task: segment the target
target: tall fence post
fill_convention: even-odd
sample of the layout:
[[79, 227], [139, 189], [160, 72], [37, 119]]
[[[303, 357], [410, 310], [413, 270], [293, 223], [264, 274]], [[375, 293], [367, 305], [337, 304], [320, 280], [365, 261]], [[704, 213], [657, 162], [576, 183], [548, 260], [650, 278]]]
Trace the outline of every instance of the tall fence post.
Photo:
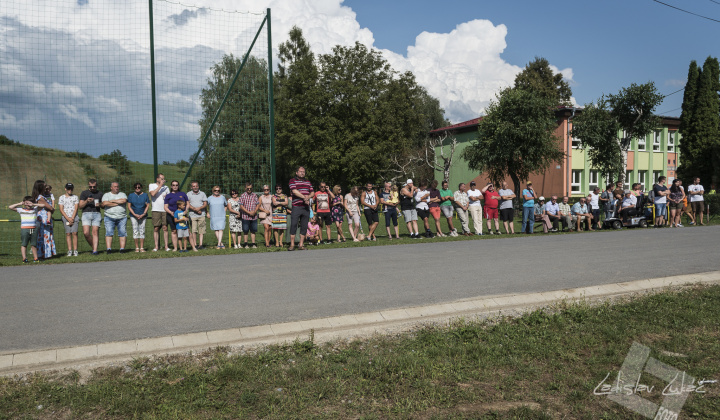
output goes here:
[[276, 185], [276, 168], [275, 151], [274, 136], [275, 132], [274, 121], [274, 107], [273, 76], [272, 53], [271, 22], [271, 9], [267, 7], [267, 15], [266, 17], [267, 21], [268, 51], [268, 84], [269, 82], [268, 90], [269, 112], [270, 134], [269, 132], [270, 139], [271, 169], [271, 189]]
[[159, 172], [158, 161], [157, 136], [156, 113], [156, 103], [155, 80], [155, 70], [154, 47], [153, 11], [153, 5], [152, 0], [149, 0], [149, 19], [150, 41], [150, 54], [151, 76], [151, 93], [152, 111], [153, 151], [154, 173], [154, 178], [157, 178]]

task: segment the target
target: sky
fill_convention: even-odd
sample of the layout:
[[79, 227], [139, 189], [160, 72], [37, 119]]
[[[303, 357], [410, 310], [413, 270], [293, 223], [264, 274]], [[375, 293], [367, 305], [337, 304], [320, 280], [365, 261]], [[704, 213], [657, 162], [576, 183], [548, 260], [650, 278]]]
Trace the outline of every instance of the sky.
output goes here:
[[[421, 85], [437, 98], [453, 124], [480, 116], [499, 90], [512, 84], [516, 74], [535, 57], [543, 57], [570, 82], [574, 102], [580, 106], [634, 83], [653, 81], [661, 94], [670, 94], [656, 110], [659, 115], [679, 116], [689, 62], [695, 59], [701, 66], [708, 54], [717, 57], [720, 23], [684, 12], [651, 0], [575, 2], [565, 3], [524, 0], [492, 1], [362, 0], [184, 0], [195, 7], [155, 0], [156, 66], [162, 73], [157, 86], [161, 161], [186, 158], [196, 150], [200, 111], [199, 92], [205, 85], [211, 64], [227, 52], [239, 53], [252, 36], [255, 14], [244, 17], [249, 26], [239, 30], [234, 14], [211, 10], [263, 12], [268, 6], [272, 11], [273, 56], [293, 25], [300, 27], [316, 54], [330, 53], [334, 46], [360, 42], [381, 52], [397, 72], [412, 71]], [[149, 96], [149, 49], [147, 1], [139, 0], [117, 1], [107, 0], [4, 0], [0, 5], [0, 133], [24, 143], [90, 152], [95, 155], [119, 148], [132, 159], [147, 162], [152, 159], [147, 140], [151, 136]], [[667, 4], [720, 21], [720, 0], [663, 0]]]

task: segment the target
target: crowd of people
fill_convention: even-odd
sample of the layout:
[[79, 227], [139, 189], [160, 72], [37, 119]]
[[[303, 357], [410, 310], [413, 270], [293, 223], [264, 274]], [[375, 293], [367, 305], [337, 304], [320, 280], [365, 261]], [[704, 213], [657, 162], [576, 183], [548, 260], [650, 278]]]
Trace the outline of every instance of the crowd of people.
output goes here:
[[[265, 247], [283, 248], [285, 233], [289, 230], [288, 251], [305, 250], [307, 244], [331, 243], [335, 226], [337, 242], [369, 240], [377, 241], [376, 233], [383, 213], [388, 240], [400, 239], [398, 220], [402, 216], [411, 239], [483, 234], [483, 217], [487, 234], [516, 234], [514, 226], [516, 194], [503, 181], [497, 190], [493, 182], [478, 189], [475, 181], [459, 184], [456, 191], [451, 190], [447, 182], [419, 182], [417, 186], [408, 178], [400, 188], [387, 181], [378, 191], [371, 182], [361, 188], [353, 187], [344, 196], [341, 186], [320, 182], [316, 191], [302, 166], [288, 184], [288, 195], [282, 185], [276, 185], [273, 193], [269, 185], [263, 185], [261, 194], [255, 194], [252, 183], [245, 183], [245, 190], [231, 189], [227, 199], [219, 186], [212, 187], [210, 197], [201, 191], [198, 181], [192, 181], [188, 193], [180, 191], [180, 182], [172, 180], [169, 186], [161, 173], [145, 192], [142, 183], [134, 183], [134, 191], [128, 194], [121, 192], [117, 182], [110, 183], [110, 192], [99, 192], [97, 179], [89, 179], [87, 189], [76, 197], [73, 183], [65, 184], [65, 193], [56, 200], [51, 187], [41, 180], [36, 181], [31, 194], [9, 208], [19, 213], [21, 218], [21, 254], [24, 262], [28, 262], [27, 249], [29, 245], [35, 262], [56, 256], [52, 214], [59, 212], [63, 223], [69, 257], [78, 256], [78, 231], [82, 221], [82, 232], [94, 255], [99, 255], [100, 223], [105, 225], [105, 253], [113, 253], [113, 237], [117, 231], [120, 253], [125, 252], [127, 243], [127, 218], [131, 222], [135, 252], [145, 253], [145, 225], [148, 220], [153, 226], [154, 253], [160, 250], [182, 252], [197, 251], [203, 248], [208, 221], [218, 248], [257, 249], [256, 236], [261, 225]], [[650, 192], [644, 192], [641, 184], [635, 183], [631, 189], [624, 189], [622, 182], [609, 184], [603, 193], [597, 188], [570, 207], [568, 196], [553, 196], [547, 201], [536, 193], [530, 181], [521, 192], [522, 221], [520, 234], [533, 234], [535, 224], [540, 223], [544, 233], [572, 230], [593, 230], [602, 228], [602, 218], [626, 220], [646, 211], [654, 213], [654, 227], [683, 227], [681, 216], [687, 212], [691, 224], [703, 224], [704, 190], [697, 177], [686, 193], [679, 178], [666, 187], [666, 177], [661, 176]], [[229, 222], [229, 243], [224, 242], [225, 222]], [[364, 233], [361, 221], [363, 215], [369, 231]], [[350, 238], [346, 238], [344, 225], [347, 218]], [[460, 223], [459, 231], [454, 225], [455, 216]], [[652, 206], [638, 206], [649, 201]], [[447, 234], [442, 231], [446, 222]]]

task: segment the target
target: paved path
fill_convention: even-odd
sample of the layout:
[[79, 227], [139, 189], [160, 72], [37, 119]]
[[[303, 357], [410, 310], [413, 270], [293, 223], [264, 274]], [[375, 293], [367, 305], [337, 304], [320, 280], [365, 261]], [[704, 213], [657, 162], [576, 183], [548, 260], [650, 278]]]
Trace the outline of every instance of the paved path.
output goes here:
[[546, 291], [651, 278], [720, 270], [720, 226], [688, 229], [634, 230], [580, 234], [505, 238], [501, 239], [342, 249], [314, 249], [307, 252], [273, 253], [36, 266], [0, 267], [0, 353], [92, 344], [284, 322], [437, 303], [478, 296]]

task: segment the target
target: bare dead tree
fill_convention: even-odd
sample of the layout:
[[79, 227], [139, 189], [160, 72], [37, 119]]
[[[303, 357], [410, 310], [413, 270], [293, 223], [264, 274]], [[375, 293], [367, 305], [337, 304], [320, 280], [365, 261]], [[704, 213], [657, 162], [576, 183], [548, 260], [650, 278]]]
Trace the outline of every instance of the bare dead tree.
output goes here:
[[415, 179], [415, 170], [418, 164], [422, 163], [423, 161], [422, 157], [418, 154], [411, 154], [400, 156], [396, 154], [391, 157], [391, 162], [393, 166], [388, 170], [391, 174], [390, 182], [394, 183], [399, 179], [408, 178]]
[[445, 142], [449, 137], [447, 131], [443, 135], [428, 139], [426, 144], [425, 153], [425, 161], [427, 165], [435, 171], [443, 171], [443, 180], [448, 182], [450, 170], [452, 166], [455, 151], [457, 144], [457, 139], [453, 136], [449, 144], [450, 148], [449, 152], [446, 157], [445, 150]]

